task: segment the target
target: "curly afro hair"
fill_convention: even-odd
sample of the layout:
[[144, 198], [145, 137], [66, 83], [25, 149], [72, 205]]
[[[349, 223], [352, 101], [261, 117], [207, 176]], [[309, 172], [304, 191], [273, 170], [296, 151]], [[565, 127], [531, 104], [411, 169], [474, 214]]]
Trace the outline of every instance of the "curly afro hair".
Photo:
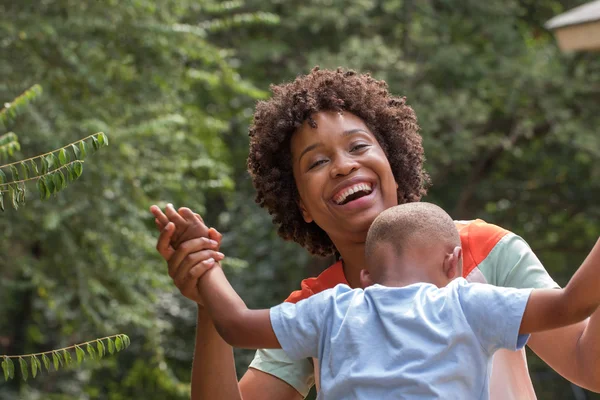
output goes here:
[[279, 225], [278, 232], [283, 239], [296, 241], [314, 255], [327, 256], [337, 252], [327, 233], [314, 223], [305, 223], [298, 205], [299, 197], [293, 174], [290, 141], [292, 134], [306, 121], [315, 129], [316, 123], [311, 116], [321, 111], [347, 111], [361, 118], [374, 134], [386, 154], [398, 186], [398, 204], [419, 201], [425, 193], [430, 180], [423, 168], [424, 154], [415, 112], [405, 102], [405, 98], [392, 96], [388, 91], [387, 84], [383, 81], [374, 79], [368, 74], [359, 74], [351, 70], [321, 70], [316, 66], [310, 74], [298, 77], [293, 82], [270, 87], [273, 93], [272, 99], [257, 104], [252, 125], [249, 130], [250, 142], [248, 169], [257, 192], [256, 201], [261, 207], [265, 207], [273, 217], [273, 223]]

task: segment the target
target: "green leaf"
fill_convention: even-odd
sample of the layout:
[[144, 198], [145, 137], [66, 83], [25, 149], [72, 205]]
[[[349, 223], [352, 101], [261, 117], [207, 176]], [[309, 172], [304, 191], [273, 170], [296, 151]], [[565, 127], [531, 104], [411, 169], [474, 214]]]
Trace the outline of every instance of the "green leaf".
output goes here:
[[12, 179], [13, 181], [17, 181], [19, 180], [19, 176], [17, 168], [16, 169], [15, 165], [10, 165], [11, 175], [12, 173]]
[[28, 179], [29, 177], [29, 168], [27, 164], [25, 162], [21, 162], [21, 166], [22, 170], [23, 179]]
[[86, 158], [87, 153], [86, 149], [86, 145], [84, 141], [80, 141], [82, 142], [79, 142], [79, 148], [81, 157], [80, 159], [82, 160]]
[[108, 138], [106, 134], [102, 132], [101, 131], [98, 135], [98, 140], [100, 144], [100, 145], [104, 146], [108, 146]]
[[52, 178], [55, 186], [55, 193], [59, 192], [62, 188], [62, 185], [61, 176], [59, 173], [59, 171], [57, 171], [52, 174]]
[[83, 171], [83, 163], [81, 162], [76, 162], [73, 166], [74, 173], [76, 178], [79, 178], [81, 175]]
[[66, 188], [67, 186], [67, 180], [64, 175], [61, 169], [57, 173], [59, 176], [60, 184], [60, 188], [61, 190]]
[[0, 168], [0, 184], [6, 183], [7, 182], [6, 177], [6, 176], [2, 170]]
[[8, 363], [7, 364], [9, 371], [9, 378], [12, 379], [14, 378], [14, 364], [11, 358], [7, 358], [4, 360]]
[[45, 185], [47, 189], [47, 198], [51, 195], [49, 194], [53, 194], [56, 192], [54, 183], [52, 175], [47, 175], [43, 177]]
[[65, 363], [66, 366], [69, 366], [72, 362], [73, 361], [71, 356], [70, 352], [65, 349], [64, 351], [63, 349], [63, 356]]
[[64, 365], [64, 361], [60, 352], [53, 352], [55, 353], [61, 367]]
[[15, 186], [11, 184], [9, 187], [9, 192], [12, 202], [13, 208], [16, 210], [18, 210], [18, 205], [19, 205], [17, 196], [18, 194], [18, 192]]
[[67, 177], [70, 183], [76, 180], [77, 178], [75, 174], [73, 164], [70, 164], [65, 167], [67, 170]]
[[8, 364], [6, 360], [9, 358], [5, 357], [4, 356], [4, 360], [0, 364], [3, 370], [4, 376], [6, 382], [9, 378], [9, 369]]
[[52, 168], [55, 168], [59, 166], [59, 161], [55, 154], [53, 153], [51, 153], [51, 154], [46, 157], [49, 157], [51, 160], [51, 164]]
[[31, 367], [32, 377], [35, 378], [37, 374], [37, 370], [38, 366], [37, 359], [34, 355], [30, 359]]
[[114, 344], [111, 338], [109, 338], [107, 339], [108, 343], [108, 350], [110, 354], [113, 354], [115, 350]]
[[1, 211], [5, 211], [4, 200], [3, 198], [4, 192], [1, 192], [0, 190], [0, 209]]
[[123, 345], [124, 343], [124, 348], [125, 348], [129, 347], [130, 343], [130, 338], [126, 335], [122, 335]]
[[22, 377], [25, 381], [27, 380], [28, 376], [28, 368], [27, 363], [23, 358], [19, 357], [19, 361]]
[[97, 347], [98, 357], [101, 358], [106, 354], [106, 350], [103, 342], [101, 341], [103, 340], [98, 340], [97, 343]]
[[92, 141], [94, 150], [96, 151], [100, 148], [100, 144], [96, 136], [92, 136]]
[[76, 352], [77, 362], [80, 363], [85, 359], [85, 353], [79, 346], [75, 346]]
[[39, 178], [37, 181], [37, 188], [39, 192], [41, 201], [42, 200], [47, 199], [47, 188], [46, 186], [43, 178]]
[[36, 176], [39, 175], [39, 172], [37, 164], [35, 161], [35, 160], [32, 159], [31, 161], [30, 159], [31, 169], [35, 174]]
[[96, 353], [94, 348], [88, 343], [86, 346], [86, 349], [88, 353], [92, 359], [92, 360], [96, 359]]
[[41, 171], [42, 175], [45, 175], [48, 171], [48, 162], [47, 162], [45, 157], [43, 157], [40, 159], [41, 165]]
[[115, 344], [116, 348], [117, 351], [121, 351], [123, 349], [123, 345], [122, 340], [120, 336], [117, 336], [115, 340]]
[[25, 197], [26, 193], [25, 186], [20, 186], [22, 187], [18, 187], [18, 192], [17, 196], [18, 198], [18, 202], [21, 204], [25, 204]]
[[59, 359], [56, 353], [54, 352], [53, 351], [52, 356], [53, 364], [56, 371], [58, 371], [59, 367]]
[[55, 164], [54, 162], [54, 158], [52, 154], [50, 154], [45, 157], [44, 158], [44, 162], [46, 166], [46, 172], [48, 172], [52, 170]]
[[74, 154], [75, 158], [75, 159], [79, 159], [80, 153], [80, 151], [78, 147], [73, 144], [72, 143], [71, 148]]
[[61, 166], [65, 165], [69, 160], [68, 161], [68, 156], [64, 148], [59, 151], [58, 159]]
[[47, 371], [51, 370], [50, 369], [50, 361], [48, 357], [47, 357], [45, 353], [43, 354], [42, 355], [42, 360]]

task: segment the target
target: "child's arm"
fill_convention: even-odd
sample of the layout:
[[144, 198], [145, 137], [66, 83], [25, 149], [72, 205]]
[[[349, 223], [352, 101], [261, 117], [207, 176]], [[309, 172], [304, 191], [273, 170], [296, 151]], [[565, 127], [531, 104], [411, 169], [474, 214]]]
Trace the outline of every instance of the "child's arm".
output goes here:
[[519, 333], [530, 333], [567, 326], [583, 320], [590, 316], [600, 305], [600, 240], [598, 240], [588, 256], [564, 289], [545, 289], [533, 290], [527, 303], [521, 323]]
[[281, 348], [271, 324], [270, 315], [270, 310], [266, 309], [260, 310], [249, 310], [243, 301], [231, 286], [225, 276], [220, 266], [217, 264], [199, 279], [198, 288], [203, 298], [205, 307], [208, 311], [218, 332], [224, 340], [232, 346], [236, 347], [256, 349], [261, 348]]

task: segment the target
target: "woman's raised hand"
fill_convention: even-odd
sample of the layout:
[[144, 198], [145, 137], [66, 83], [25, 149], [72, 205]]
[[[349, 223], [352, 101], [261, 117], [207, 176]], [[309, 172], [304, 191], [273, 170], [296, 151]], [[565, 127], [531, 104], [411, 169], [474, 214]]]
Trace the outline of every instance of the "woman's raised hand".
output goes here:
[[170, 203], [163, 214], [159, 207], [153, 205], [150, 210], [155, 217], [156, 226], [161, 232], [157, 242], [157, 250], [168, 263], [169, 274], [180, 291], [183, 295], [199, 304], [202, 304], [201, 296], [197, 288], [197, 281], [204, 273], [225, 257], [218, 251], [222, 235], [213, 228], [207, 228], [201, 217], [187, 208], [180, 208], [178, 214]]

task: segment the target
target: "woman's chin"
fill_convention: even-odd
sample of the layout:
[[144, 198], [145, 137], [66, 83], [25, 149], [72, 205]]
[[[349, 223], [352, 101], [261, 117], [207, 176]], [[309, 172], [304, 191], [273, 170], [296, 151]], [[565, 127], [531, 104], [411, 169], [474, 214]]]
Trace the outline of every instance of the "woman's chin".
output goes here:
[[375, 219], [376, 219], [379, 214], [385, 210], [380, 207], [373, 207], [363, 211], [363, 212], [352, 215], [340, 221], [340, 226], [344, 228], [350, 233], [355, 234], [360, 234], [365, 235], [366, 240], [366, 233]]

